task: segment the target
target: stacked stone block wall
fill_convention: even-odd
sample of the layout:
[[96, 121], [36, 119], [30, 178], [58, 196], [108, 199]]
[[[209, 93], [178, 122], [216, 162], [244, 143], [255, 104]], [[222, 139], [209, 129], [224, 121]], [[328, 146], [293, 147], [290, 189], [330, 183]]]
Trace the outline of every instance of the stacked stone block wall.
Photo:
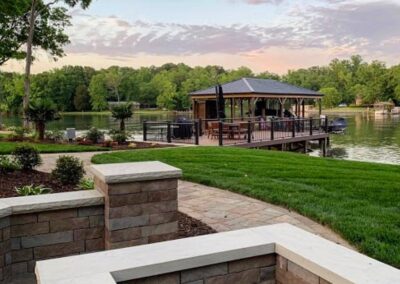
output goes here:
[[331, 283], [307, 270], [293, 262], [283, 257], [278, 255], [276, 263], [276, 284], [329, 284]]
[[33, 275], [36, 261], [46, 259], [104, 250], [104, 206], [92, 206], [86, 207], [69, 209], [9, 216], [0, 220], [1, 231], [0, 252], [0, 268], [2, 280], [5, 284], [12, 279], [17, 279], [25, 275]]
[[269, 255], [261, 256], [249, 258], [202, 267], [182, 271], [156, 276], [122, 282], [120, 283], [129, 284], [153, 284], [157, 283], [180, 284], [223, 284], [238, 283], [271, 284], [275, 283], [275, 267], [276, 257], [274, 253]]
[[122, 282], [120, 284], [154, 284], [158, 283], [175, 284], [232, 284], [230, 283], [246, 284], [250, 283], [257, 284], [329, 284], [331, 283], [296, 264], [279, 255], [273, 254], [268, 255], [248, 258], [186, 270], [138, 279]]
[[177, 237], [178, 227], [177, 182], [177, 178], [113, 184], [107, 184], [95, 177], [95, 183], [98, 189], [104, 193], [105, 199], [105, 249], [114, 249], [174, 239]]

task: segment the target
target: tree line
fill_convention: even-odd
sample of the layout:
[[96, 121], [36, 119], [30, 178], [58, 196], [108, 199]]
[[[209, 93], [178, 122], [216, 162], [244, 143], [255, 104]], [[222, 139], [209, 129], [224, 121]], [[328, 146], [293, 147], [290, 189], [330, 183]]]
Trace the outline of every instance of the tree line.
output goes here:
[[[246, 67], [231, 70], [227, 70], [220, 66], [190, 67], [184, 64], [165, 64], [159, 67], [142, 67], [137, 69], [126, 67], [113, 66], [107, 69], [97, 70], [90, 67], [74, 66], [68, 66], [33, 75], [31, 79], [31, 98], [47, 98], [54, 102], [60, 111], [102, 111], [108, 109], [108, 102], [127, 101], [136, 101], [143, 107], [156, 107], [171, 110], [184, 110], [190, 108], [190, 100], [188, 94], [193, 91], [207, 88], [216, 84], [216, 82], [223, 83], [246, 77], [254, 77], [278, 80], [324, 93], [323, 103], [325, 107], [334, 107], [341, 103], [351, 104], [360, 103], [364, 105], [370, 105], [379, 101], [400, 100], [400, 64], [389, 68], [382, 62], [376, 61], [369, 63], [365, 62], [360, 56], [354, 56], [349, 59], [343, 60], [334, 59], [328, 66], [317, 66], [306, 69], [291, 70], [287, 74], [280, 76], [274, 73], [266, 72], [256, 74]], [[21, 112], [24, 93], [24, 79], [22, 74], [0, 72], [0, 109], [4, 112]]]

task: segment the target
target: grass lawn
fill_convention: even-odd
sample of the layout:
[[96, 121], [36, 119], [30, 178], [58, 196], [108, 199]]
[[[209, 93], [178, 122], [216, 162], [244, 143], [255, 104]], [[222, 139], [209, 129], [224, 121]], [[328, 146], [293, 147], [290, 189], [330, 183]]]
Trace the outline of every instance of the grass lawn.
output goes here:
[[330, 227], [354, 245], [362, 252], [389, 264], [400, 267], [400, 167], [398, 166], [327, 159], [311, 157], [300, 154], [224, 147], [190, 147], [186, 148], [178, 148], [130, 151], [96, 155], [92, 161], [96, 163], [113, 163], [133, 161], [158, 160], [183, 169], [184, 179], [241, 193], [262, 200], [287, 207]]
[[79, 152], [102, 151], [107, 151], [108, 148], [92, 146], [80, 145], [57, 144], [46, 144], [38, 143], [16, 142], [12, 142], [0, 141], [0, 155], [9, 154], [19, 145], [31, 145], [35, 147], [42, 153], [56, 153]]

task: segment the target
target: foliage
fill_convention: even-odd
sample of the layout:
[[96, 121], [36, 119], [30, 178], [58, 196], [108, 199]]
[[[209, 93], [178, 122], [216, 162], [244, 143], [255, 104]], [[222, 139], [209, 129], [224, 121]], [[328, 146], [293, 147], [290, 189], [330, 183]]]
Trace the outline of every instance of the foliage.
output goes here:
[[30, 132], [30, 130], [26, 128], [22, 127], [9, 127], [8, 130], [13, 132], [10, 136], [11, 140], [16, 141], [23, 141], [27, 136]]
[[32, 184], [30, 185], [28, 185], [16, 188], [15, 189], [18, 195], [23, 196], [40, 195], [44, 194], [48, 194], [52, 192], [52, 190], [53, 189], [44, 187], [43, 185], [35, 186]]
[[45, 131], [45, 138], [49, 140], [56, 141], [62, 141], [64, 138], [64, 131], [58, 130], [52, 130], [50, 131]]
[[86, 145], [64, 144], [49, 143], [51, 144], [41, 143], [28, 143], [26, 142], [22, 143], [16, 142], [0, 141], [0, 155], [6, 154], [10, 154], [20, 145], [31, 145], [38, 149], [42, 153], [56, 153], [79, 152], [84, 152], [103, 151], [107, 151], [110, 149], [103, 147], [94, 146]]
[[[214, 85], [218, 82], [223, 83], [245, 77], [254, 77], [274, 79], [318, 91], [324, 88], [335, 88], [337, 92], [337, 98], [333, 99], [350, 105], [354, 103], [357, 97], [364, 105], [370, 105], [377, 101], [386, 101], [400, 98], [400, 65], [393, 66], [388, 68], [380, 61], [366, 62], [359, 55], [343, 60], [333, 59], [328, 66], [316, 66], [305, 69], [291, 70], [282, 77], [267, 71], [257, 74], [245, 67], [232, 70], [226, 70], [220, 66], [190, 67], [184, 64], [168, 64], [158, 67], [143, 67], [136, 69], [125, 67], [112, 67], [96, 71], [92, 68], [79, 66], [66, 66], [59, 69], [32, 75], [32, 98], [48, 98], [54, 102], [59, 110], [66, 111], [87, 110], [98, 111], [109, 110], [108, 102], [123, 101], [134, 101], [140, 103], [142, 107], [157, 107], [173, 110], [186, 110], [190, 108], [190, 103], [188, 94], [193, 91], [207, 88]], [[3, 110], [9, 112], [20, 112], [24, 90], [23, 76], [13, 73], [0, 73], [0, 105]]]
[[94, 156], [92, 163], [112, 163], [157, 160], [182, 169], [183, 179], [240, 193], [260, 200], [289, 208], [328, 226], [345, 238], [361, 252], [392, 265], [400, 268], [400, 231], [398, 226], [400, 218], [398, 207], [400, 200], [400, 166], [319, 158], [299, 154], [230, 147], [182, 147], [177, 148], [118, 152]]
[[109, 134], [112, 140], [116, 142], [118, 142], [119, 145], [121, 145], [127, 142], [128, 138], [126, 131], [114, 130], [113, 129], [109, 131]]
[[132, 107], [132, 103], [121, 103], [114, 105], [111, 109], [111, 114], [113, 118], [120, 121], [120, 130], [121, 132], [125, 131], [125, 120], [131, 118], [133, 114]]
[[0, 174], [3, 174], [15, 171], [21, 169], [21, 166], [13, 159], [7, 156], [0, 156]]
[[94, 127], [93, 127], [89, 129], [86, 134], [86, 138], [95, 144], [99, 143], [102, 138], [104, 137], [104, 133], [96, 128]]
[[77, 185], [83, 177], [85, 173], [83, 162], [77, 158], [72, 156], [61, 156], [57, 159], [55, 168], [52, 172], [52, 176], [57, 179], [63, 184], [73, 184]]
[[31, 102], [26, 112], [27, 117], [29, 121], [35, 122], [36, 131], [38, 132], [38, 136], [39, 140], [44, 140], [45, 127], [46, 123], [53, 120], [59, 119], [59, 115], [55, 104], [51, 100], [39, 98], [32, 101]]
[[82, 190], [90, 190], [94, 189], [94, 183], [93, 179], [86, 178], [82, 178], [79, 182], [77, 186], [77, 189]]
[[31, 170], [37, 166], [41, 164], [42, 160], [40, 156], [39, 152], [37, 149], [30, 145], [22, 145], [16, 147], [12, 154], [13, 155], [15, 159], [21, 166], [23, 170]]
[[80, 85], [76, 88], [74, 100], [74, 104], [75, 110], [80, 111], [87, 111], [91, 109], [90, 102], [90, 97], [86, 86], [84, 85]]
[[326, 108], [330, 108], [337, 107], [342, 100], [339, 93], [336, 88], [332, 87], [328, 87], [326, 88], [322, 88], [320, 91], [320, 93], [324, 94], [324, 96], [322, 100], [323, 106]]
[[100, 73], [101, 74], [94, 75], [92, 79], [89, 86], [89, 92], [91, 99], [92, 110], [96, 111], [100, 111], [105, 110], [108, 108], [107, 100], [108, 94], [107, 86], [106, 85], [105, 78], [104, 74]]

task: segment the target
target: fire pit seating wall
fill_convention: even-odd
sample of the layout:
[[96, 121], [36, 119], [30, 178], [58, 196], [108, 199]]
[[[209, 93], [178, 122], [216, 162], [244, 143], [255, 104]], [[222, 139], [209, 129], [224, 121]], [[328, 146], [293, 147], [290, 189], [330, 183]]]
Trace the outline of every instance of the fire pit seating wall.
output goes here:
[[47, 259], [144, 244], [176, 238], [178, 230], [177, 219], [177, 182], [181, 174], [181, 170], [159, 162], [132, 163], [92, 166], [91, 170], [95, 180], [96, 190], [91, 190], [22, 197], [0, 199], [0, 283], [6, 283], [34, 276], [35, 265], [37, 261]]

